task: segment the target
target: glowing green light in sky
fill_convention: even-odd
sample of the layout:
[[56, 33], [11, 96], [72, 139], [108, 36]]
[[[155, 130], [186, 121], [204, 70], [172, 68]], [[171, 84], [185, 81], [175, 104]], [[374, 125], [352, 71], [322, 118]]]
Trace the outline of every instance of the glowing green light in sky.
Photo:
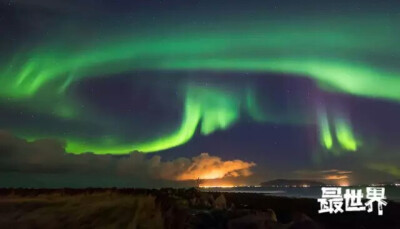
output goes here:
[[201, 133], [205, 135], [209, 134], [219, 129], [223, 130], [227, 128], [235, 122], [239, 117], [239, 112], [240, 98], [233, 93], [225, 92], [222, 90], [217, 90], [210, 88], [206, 88], [192, 87], [189, 91], [188, 98], [193, 103], [201, 107], [201, 115], [202, 119], [201, 124]]
[[353, 135], [353, 132], [350, 125], [343, 119], [337, 119], [335, 123], [335, 128], [337, 139], [339, 143], [345, 150], [352, 151], [356, 151], [357, 149], [357, 143]]
[[[172, 24], [169, 34], [160, 34], [156, 28], [145, 36], [139, 36], [140, 28], [129, 34], [109, 35], [99, 41], [83, 40], [78, 44], [61, 36], [55, 39], [17, 53], [0, 66], [0, 98], [10, 98], [19, 99], [27, 104], [54, 97], [54, 101], [47, 101], [40, 107], [26, 105], [30, 108], [65, 118], [80, 120], [82, 113], [69, 99], [67, 93], [71, 85], [89, 77], [98, 77], [141, 70], [160, 71], [176, 71], [199, 70], [228, 72], [233, 71], [262, 72], [291, 74], [295, 77], [306, 77], [314, 80], [319, 89], [351, 94], [364, 97], [400, 101], [400, 67], [387, 61], [389, 57], [395, 59], [399, 57], [398, 41], [391, 28], [398, 28], [396, 22], [383, 18], [387, 24], [383, 26], [370, 17], [344, 22], [334, 18], [327, 18], [316, 21], [299, 20], [295, 22], [291, 21], [270, 20], [260, 23], [249, 21], [242, 24], [222, 22], [219, 26], [220, 30], [211, 29], [206, 27], [196, 28], [191, 25], [182, 25], [184, 32], [175, 32]], [[198, 125], [204, 135], [229, 128], [239, 119], [241, 108], [257, 121], [263, 122], [278, 118], [267, 116], [257, 103], [258, 98], [253, 95], [244, 96], [222, 90], [191, 87], [188, 91], [185, 100], [183, 119], [180, 126], [156, 139], [138, 143], [133, 138], [132, 143], [99, 144], [71, 137], [67, 140], [67, 151], [76, 153], [90, 151], [97, 153], [126, 153], [133, 150], [152, 152], [170, 148], [183, 144], [192, 138]], [[334, 123], [335, 136], [342, 148], [351, 151], [358, 150], [351, 127], [346, 123], [340, 120]], [[318, 121], [323, 146], [328, 149], [333, 148], [334, 142], [327, 116], [323, 114]], [[382, 58], [366, 58], [371, 53]]]
[[98, 154], [124, 154], [135, 150], [148, 153], [162, 150], [174, 147], [182, 144], [186, 142], [191, 139], [194, 134], [201, 117], [201, 108], [198, 103], [188, 98], [185, 104], [185, 111], [182, 124], [177, 131], [173, 132], [162, 138], [159, 138], [155, 140], [143, 143], [133, 144], [118, 144], [104, 145], [104, 142], [90, 144], [77, 140], [69, 140], [67, 144], [66, 151], [68, 152], [75, 153], [94, 152]]
[[[356, 140], [351, 126], [349, 121], [342, 117], [335, 117], [333, 123], [334, 131], [336, 139], [341, 148], [347, 151], [356, 151], [358, 147], [358, 144]], [[333, 148], [334, 141], [331, 130], [331, 126], [326, 111], [319, 110], [317, 116], [318, 114], [318, 122], [320, 137], [321, 144], [327, 149], [332, 151], [335, 155], [339, 155], [340, 153], [338, 150]]]
[[333, 142], [331, 133], [330, 129], [327, 114], [324, 112], [322, 112], [318, 114], [319, 128], [321, 144], [327, 149], [331, 149], [333, 145]]
[[185, 101], [185, 106], [182, 124], [177, 130], [164, 136], [164, 137], [144, 142], [140, 142], [135, 144], [114, 144], [108, 145], [103, 142], [93, 144], [89, 144], [78, 140], [69, 139], [66, 151], [75, 153], [94, 152], [101, 154], [110, 153], [115, 154], [123, 154], [135, 150], [148, 153], [167, 149], [178, 146], [185, 143], [191, 139], [200, 123], [201, 133], [207, 135], [217, 130], [224, 130], [228, 128], [238, 119], [240, 110], [240, 98], [233, 94], [220, 89], [212, 88], [203, 88], [195, 86], [188, 86]]
[[[367, 18], [351, 25], [345, 24], [341, 25], [337, 24], [332, 28], [330, 20], [325, 23], [300, 22], [295, 26], [286, 26], [271, 24], [260, 25], [247, 28], [229, 25], [221, 31], [211, 33], [207, 30], [197, 31], [188, 28], [186, 33], [179, 33], [168, 36], [151, 36], [144, 39], [131, 35], [123, 39], [111, 37], [108, 42], [88, 43], [84, 50], [73, 50], [73, 45], [66, 42], [46, 47], [46, 45], [26, 52], [25, 57], [15, 57], [12, 64], [3, 65], [0, 81], [2, 88], [1, 95], [13, 97], [31, 97], [43, 86], [52, 81], [57, 81], [54, 92], [62, 93], [74, 82], [82, 78], [141, 69], [160, 70], [164, 69], [177, 70], [195, 69], [200, 70], [226, 70], [276, 72], [290, 73], [312, 78], [323, 88], [361, 96], [394, 100], [400, 101], [400, 93], [397, 87], [400, 83], [400, 69], [393, 66], [384, 67], [385, 62], [374, 62], [366, 61], [359, 57], [373, 47], [378, 56], [384, 53], [393, 53], [396, 49], [397, 40], [390, 35], [391, 31], [379, 26], [373, 27]], [[317, 37], [311, 31], [318, 31]], [[357, 27], [357, 30], [351, 30], [352, 26]], [[375, 34], [366, 38], [366, 34]], [[380, 46], [376, 47], [377, 42]]]

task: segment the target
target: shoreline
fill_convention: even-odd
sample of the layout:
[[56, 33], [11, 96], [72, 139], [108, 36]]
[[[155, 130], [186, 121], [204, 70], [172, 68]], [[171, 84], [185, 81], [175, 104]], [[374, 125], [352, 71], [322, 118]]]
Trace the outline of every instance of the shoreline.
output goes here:
[[[371, 213], [363, 212], [346, 212], [338, 214], [318, 214], [319, 203], [313, 199], [270, 196], [258, 193], [210, 192], [204, 192], [195, 188], [183, 189], [166, 188], [162, 189], [119, 189], [115, 188], [107, 189], [90, 188], [86, 189], [0, 189], [0, 217], [4, 222], [0, 221], [0, 225], [12, 226], [19, 221], [11, 221], [6, 224], [4, 223], [6, 219], [11, 219], [14, 213], [26, 212], [27, 217], [32, 212], [39, 211], [43, 213], [38, 220], [43, 217], [56, 218], [61, 216], [54, 213], [64, 211], [65, 205], [57, 206], [46, 214], [43, 210], [51, 207], [54, 203], [65, 201], [67, 206], [77, 198], [82, 201], [76, 203], [84, 205], [80, 209], [88, 207], [84, 204], [97, 196], [103, 196], [92, 203], [98, 204], [111, 198], [116, 212], [128, 201], [133, 198], [152, 197], [155, 201], [153, 205], [159, 206], [160, 214], [164, 220], [164, 225], [167, 221], [173, 222], [162, 228], [190, 228], [182, 226], [179, 222], [192, 222], [192, 228], [228, 228], [229, 223], [241, 218], [258, 217], [257, 219], [264, 217], [272, 211], [277, 221], [283, 225], [293, 223], [297, 215], [308, 217], [321, 228], [400, 228], [400, 204], [388, 200], [388, 205], [383, 208], [383, 215], [378, 217], [376, 209]], [[70, 222], [74, 223], [74, 216], [69, 213], [62, 217], [71, 217]], [[223, 195], [223, 202], [219, 201]]]

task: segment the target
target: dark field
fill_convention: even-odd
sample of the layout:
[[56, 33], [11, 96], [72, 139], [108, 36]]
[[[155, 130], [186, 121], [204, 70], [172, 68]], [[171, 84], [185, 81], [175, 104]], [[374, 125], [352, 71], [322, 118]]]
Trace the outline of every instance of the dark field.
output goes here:
[[164, 189], [158, 190], [136, 189], [39, 189], [1, 189], [0, 194], [0, 228], [169, 228], [173, 229], [186, 228], [400, 228], [400, 204], [391, 202], [385, 207], [383, 216], [378, 216], [376, 211], [369, 213], [346, 212], [341, 214], [331, 215], [317, 213], [319, 206], [316, 200], [308, 199], [295, 199], [263, 196], [262, 194], [231, 193], [213, 193], [201, 192], [195, 189]]

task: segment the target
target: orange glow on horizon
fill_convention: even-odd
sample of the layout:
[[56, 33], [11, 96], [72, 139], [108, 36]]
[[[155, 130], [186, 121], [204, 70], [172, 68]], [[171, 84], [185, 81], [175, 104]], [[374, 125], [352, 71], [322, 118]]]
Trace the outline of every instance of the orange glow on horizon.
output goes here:
[[231, 188], [240, 186], [244, 186], [243, 185], [242, 183], [238, 183], [230, 181], [218, 179], [210, 179], [208, 180], [203, 180], [203, 182], [198, 186], [201, 188]]
[[231, 188], [236, 187], [235, 185], [231, 185], [227, 184], [228, 185], [200, 185], [200, 188]]
[[350, 184], [348, 180], [341, 180], [343, 181], [339, 181], [338, 185], [344, 187], [350, 186]]
[[180, 181], [189, 180], [195, 180], [200, 179], [202, 180], [219, 179], [226, 177], [246, 177], [251, 175], [252, 173], [250, 170], [251, 167], [255, 166], [255, 163], [238, 160], [232, 160], [224, 161], [220, 158], [215, 156], [211, 156], [207, 153], [203, 153], [198, 156], [193, 158], [190, 166], [175, 177], [175, 179]]
[[223, 171], [211, 171], [213, 172], [206, 173], [200, 176], [200, 177], [198, 178], [207, 180], [210, 179], [214, 179], [221, 178], [225, 176], [225, 172]]
[[329, 175], [327, 176], [323, 179], [330, 180], [338, 180], [347, 179], [350, 177], [346, 175]]

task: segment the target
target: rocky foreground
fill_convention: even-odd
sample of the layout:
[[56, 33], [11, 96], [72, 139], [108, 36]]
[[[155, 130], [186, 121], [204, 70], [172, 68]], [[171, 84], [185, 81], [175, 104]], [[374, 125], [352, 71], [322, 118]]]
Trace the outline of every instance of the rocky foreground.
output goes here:
[[383, 216], [379, 216], [375, 213], [355, 212], [332, 215], [326, 214], [318, 214], [319, 205], [316, 200], [308, 199], [295, 199], [265, 196], [261, 194], [235, 193], [220, 193], [202, 192], [196, 189], [164, 189], [158, 190], [136, 189], [39, 189], [0, 189], [0, 228], [165, 228], [169, 229], [194, 228], [286, 228], [400, 228], [400, 204], [391, 202], [385, 207]]

